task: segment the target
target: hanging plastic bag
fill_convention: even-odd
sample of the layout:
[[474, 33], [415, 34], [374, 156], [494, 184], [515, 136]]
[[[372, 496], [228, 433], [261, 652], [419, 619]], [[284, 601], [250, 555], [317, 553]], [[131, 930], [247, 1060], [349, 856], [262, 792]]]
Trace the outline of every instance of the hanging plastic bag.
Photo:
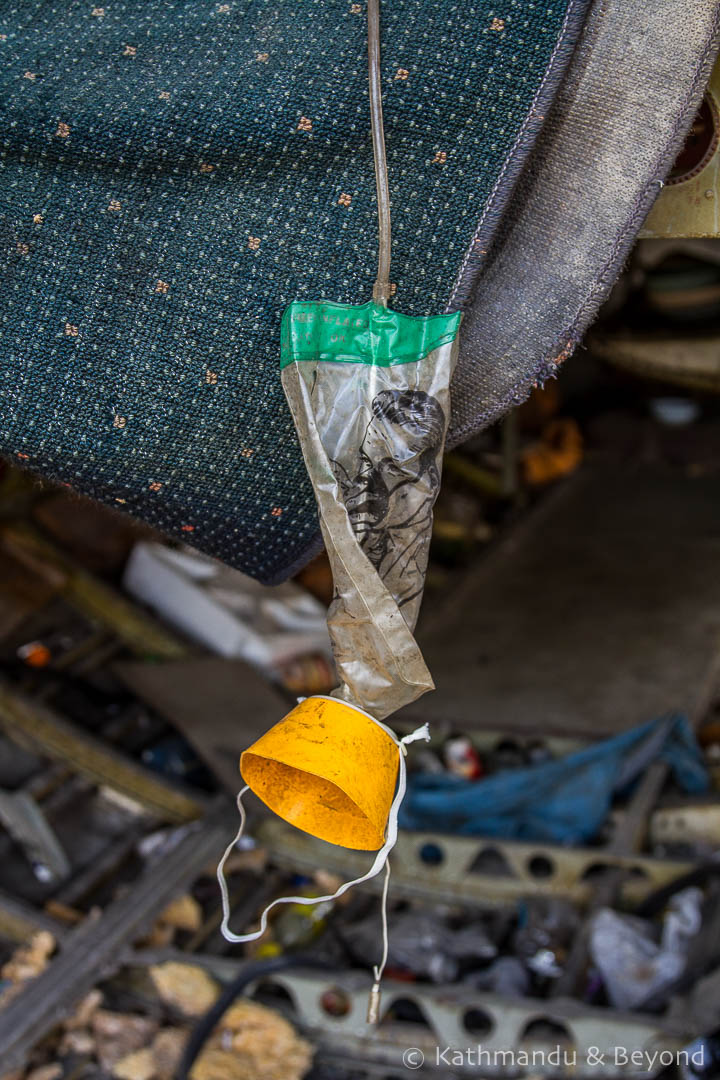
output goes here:
[[333, 574], [335, 594], [327, 619], [341, 685], [334, 695], [383, 719], [435, 686], [413, 636], [423, 592], [432, 526], [432, 509], [440, 487], [441, 463], [450, 411], [449, 385], [456, 359], [460, 313], [423, 318], [396, 313], [373, 301], [357, 307], [317, 301], [292, 303], [283, 317], [281, 352], [282, 379], [318, 504], [321, 527]]

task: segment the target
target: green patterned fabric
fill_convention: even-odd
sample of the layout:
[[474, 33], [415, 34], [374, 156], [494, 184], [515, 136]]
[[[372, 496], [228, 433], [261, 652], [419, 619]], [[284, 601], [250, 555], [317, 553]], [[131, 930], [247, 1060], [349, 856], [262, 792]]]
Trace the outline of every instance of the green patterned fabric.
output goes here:
[[[375, 191], [367, 96], [366, 5], [342, 0], [229, 0], [108, 1], [103, 3], [0, 0], [0, 291], [0, 451], [16, 462], [129, 512], [265, 581], [279, 580], [310, 554], [317, 532], [315, 505], [279, 378], [280, 326], [284, 307], [295, 299], [360, 304], [371, 297], [376, 255]], [[393, 216], [395, 307], [406, 314], [427, 315], [461, 307], [513, 178], [542, 122], [543, 103], [559, 78], [583, 19], [574, 0], [490, 0], [469, 4], [440, 0], [396, 0], [382, 5], [383, 89]]]

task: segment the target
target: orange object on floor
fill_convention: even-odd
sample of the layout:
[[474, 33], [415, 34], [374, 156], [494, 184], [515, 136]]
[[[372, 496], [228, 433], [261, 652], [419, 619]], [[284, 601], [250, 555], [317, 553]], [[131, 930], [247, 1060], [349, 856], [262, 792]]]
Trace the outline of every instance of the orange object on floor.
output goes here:
[[575, 420], [568, 418], [560, 418], [550, 422], [544, 430], [540, 441], [532, 446], [523, 453], [521, 458], [523, 474], [526, 483], [531, 486], [542, 486], [571, 473], [580, 466], [583, 456], [583, 442], [581, 432]]

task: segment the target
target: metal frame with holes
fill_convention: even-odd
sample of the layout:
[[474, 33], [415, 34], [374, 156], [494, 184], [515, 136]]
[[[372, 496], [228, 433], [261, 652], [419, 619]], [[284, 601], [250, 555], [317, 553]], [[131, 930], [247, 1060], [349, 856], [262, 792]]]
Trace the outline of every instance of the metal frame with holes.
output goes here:
[[[620, 895], [625, 903], [638, 903], [647, 895], [693, 869], [693, 862], [660, 859], [641, 855], [617, 855], [600, 848], [564, 848], [552, 845], [530, 844], [477, 837], [457, 837], [421, 832], [401, 832], [392, 856], [393, 895], [436, 902], [465, 903], [486, 907], [505, 904], [529, 894], [565, 897], [582, 907], [589, 903], [597, 877], [612, 868], [626, 873]], [[256, 829], [257, 840], [268, 849], [274, 862], [294, 868], [312, 870], [320, 866], [345, 878], [356, 877], [367, 868], [368, 856], [323, 843], [277, 820], [265, 820]], [[377, 881], [370, 881], [366, 887], [379, 889]]]
[[[417, 1069], [418, 1055], [408, 1067], [402, 1056], [411, 1047], [423, 1053], [425, 1063], [419, 1075], [488, 1077], [571, 1074], [576, 1077], [650, 1077], [661, 1071], [660, 1062], [635, 1068], [616, 1062], [616, 1049], [677, 1054], [693, 1036], [682, 1024], [672, 1024], [659, 1018], [584, 1006], [573, 1000], [512, 999], [480, 993], [463, 986], [443, 987], [387, 982], [383, 986], [381, 1023], [369, 1038], [366, 1017], [369, 977], [353, 972], [332, 979], [316, 973], [292, 971], [273, 975], [250, 989], [253, 996], [262, 998], [266, 992], [281, 999], [293, 1020], [320, 1045], [320, 1056], [348, 1066], [360, 1062], [368, 1072], [398, 1069], [403, 1076], [407, 1067]], [[405, 1023], [389, 1019], [389, 1011], [400, 1002], [411, 1003], [423, 1022]], [[523, 1068], [523, 1054], [535, 1055], [531, 1068]], [[555, 1064], [550, 1051], [560, 1054], [560, 1069]], [[465, 1058], [461, 1064], [453, 1052]]]

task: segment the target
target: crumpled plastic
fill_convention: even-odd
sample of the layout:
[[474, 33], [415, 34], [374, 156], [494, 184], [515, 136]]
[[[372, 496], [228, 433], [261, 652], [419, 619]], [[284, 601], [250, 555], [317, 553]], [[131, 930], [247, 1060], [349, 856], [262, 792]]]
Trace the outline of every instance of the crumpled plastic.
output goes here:
[[601, 908], [593, 917], [590, 934], [590, 949], [593, 960], [601, 974], [611, 1003], [619, 1009], [633, 1009], [669, 990], [686, 968], [688, 944], [701, 928], [703, 891], [693, 886], [679, 892], [671, 899], [664, 923], [660, 942], [653, 941], [651, 925], [640, 919], [618, 913], [608, 908]]
[[[391, 967], [404, 970], [438, 983], [449, 983], [457, 980], [462, 963], [473, 961], [480, 963], [494, 959], [498, 952], [498, 947], [479, 920], [458, 929], [449, 928], [436, 913], [408, 911], [391, 917], [389, 921], [389, 945], [388, 962]], [[342, 934], [345, 942], [359, 960], [363, 961], [377, 949], [377, 919], [371, 917], [345, 929]]]

